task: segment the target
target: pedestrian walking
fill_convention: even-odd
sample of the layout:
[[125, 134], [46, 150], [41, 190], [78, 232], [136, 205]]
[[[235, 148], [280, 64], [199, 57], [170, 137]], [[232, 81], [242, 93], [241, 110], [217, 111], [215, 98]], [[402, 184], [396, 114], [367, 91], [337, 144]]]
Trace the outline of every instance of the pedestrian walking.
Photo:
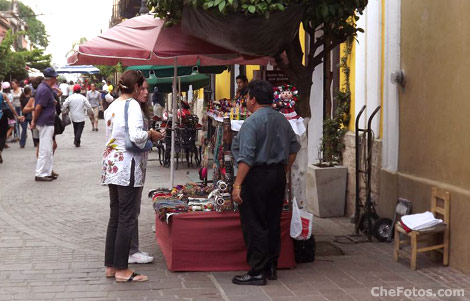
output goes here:
[[[13, 105], [13, 96], [11, 92], [11, 84], [8, 82], [3, 82], [2, 85], [2, 90], [4, 94], [5, 92], [6, 98], [7, 100], [8, 98], [9, 103]], [[14, 129], [17, 120], [10, 114], [7, 115], [9, 115], [7, 123], [8, 123], [8, 128], [6, 137], [7, 141], [11, 136], [14, 131]], [[12, 142], [16, 142], [15, 138], [14, 137], [9, 141]], [[7, 145], [5, 145], [5, 149], [6, 148], [10, 147]]]
[[[19, 84], [18, 80], [14, 79], [11, 82], [11, 96], [12, 104], [15, 109], [16, 113], [20, 116], [22, 116], [21, 104], [20, 99], [22, 93], [22, 89]], [[20, 141], [21, 134], [20, 129], [21, 128], [26, 128], [27, 123], [23, 122], [18, 122], [18, 120], [15, 124], [14, 129], [14, 140], [16, 141]]]
[[20, 148], [24, 148], [26, 143], [27, 137], [27, 130], [28, 124], [30, 124], [32, 120], [32, 115], [31, 111], [25, 113], [25, 108], [32, 97], [32, 92], [31, 87], [28, 86], [24, 87], [23, 92], [20, 97], [21, 109], [23, 116], [25, 116], [25, 120], [22, 124], [21, 122], [22, 128], [20, 142]]
[[154, 117], [155, 115], [161, 119], [163, 118], [163, 113], [165, 106], [165, 99], [163, 93], [160, 93], [157, 86], [155, 86], [154, 89], [152, 96], [152, 101]]
[[[140, 203], [141, 191], [144, 185], [147, 160], [147, 152], [131, 152], [126, 149], [126, 135], [139, 148], [143, 149], [149, 140], [156, 141], [162, 138], [162, 134], [154, 130], [145, 131], [141, 108], [136, 100], [141, 90], [144, 80], [142, 73], [134, 70], [128, 70], [122, 74], [118, 87], [122, 95], [113, 102], [105, 112], [106, 132], [107, 144], [103, 155], [102, 178], [102, 184], [108, 185], [110, 196], [110, 216], [106, 238], [105, 257], [106, 277], [115, 277], [116, 282], [138, 282], [147, 281], [148, 277], [136, 273], [128, 268], [128, 263], [131, 237], [135, 227]], [[125, 113], [126, 103], [128, 104], [127, 113], [127, 119], [128, 129], [126, 129]]]
[[92, 131], [98, 131], [99, 110], [101, 106], [101, 94], [97, 89], [96, 91], [96, 86], [93, 82], [90, 86], [90, 91], [87, 92], [87, 96], [86, 97], [91, 106], [93, 114], [90, 113], [90, 119], [92, 126]]
[[74, 143], [75, 147], [80, 147], [81, 141], [81, 137], [84, 127], [87, 114], [85, 113], [89, 110], [91, 110], [91, 106], [87, 98], [80, 94], [81, 89], [80, 85], [75, 85], [73, 89], [74, 94], [66, 99], [63, 105], [63, 111], [66, 115], [69, 111], [74, 130]]
[[61, 89], [62, 95], [60, 97], [61, 104], [63, 104], [65, 100], [69, 95], [69, 85], [68, 85], [66, 80], [64, 78], [59, 86], [60, 91]]
[[238, 134], [234, 139], [232, 146], [234, 157], [238, 165], [238, 173], [234, 182], [232, 194], [232, 200], [239, 204], [240, 216], [244, 239], [247, 246], [247, 261], [251, 268], [247, 274], [233, 277], [232, 282], [239, 285], [266, 285], [266, 277], [271, 280], [277, 279], [277, 262], [280, 250], [280, 221], [286, 185], [286, 173], [294, 161], [300, 146], [289, 123], [283, 115], [272, 109], [273, 93], [272, 85], [266, 81], [256, 80], [249, 83], [247, 93], [247, 109], [253, 113], [243, 124]]
[[[129, 264], [137, 263], [138, 264], [144, 264], [153, 262], [154, 257], [150, 256], [147, 252], [140, 251], [139, 245], [138, 218], [140, 214], [141, 200], [142, 193], [143, 187], [140, 187], [140, 191], [137, 197], [137, 215], [135, 224], [134, 229], [131, 234], [130, 249], [128, 261]], [[148, 84], [145, 79], [140, 92], [140, 93], [137, 99], [140, 105], [142, 112], [144, 127], [142, 128], [146, 131], [149, 129], [150, 119], [148, 104]], [[145, 156], [148, 154], [146, 152]]]
[[54, 128], [56, 109], [56, 102], [52, 88], [56, 83], [58, 74], [56, 72], [52, 67], [48, 67], [43, 71], [44, 81], [38, 86], [35, 97], [35, 107], [31, 124], [31, 129], [38, 128], [40, 142], [36, 170], [35, 181], [51, 181], [58, 177], [52, 174], [53, 168], [53, 142]]
[[[24, 121], [24, 116], [19, 116], [16, 112], [7, 95], [3, 91], [0, 95], [0, 163], [3, 163], [3, 159], [2, 154], [4, 147], [5, 149], [8, 129], [9, 131], [8, 118], [9, 116], [15, 118], [21, 122]], [[3, 89], [3, 83], [2, 86]]]

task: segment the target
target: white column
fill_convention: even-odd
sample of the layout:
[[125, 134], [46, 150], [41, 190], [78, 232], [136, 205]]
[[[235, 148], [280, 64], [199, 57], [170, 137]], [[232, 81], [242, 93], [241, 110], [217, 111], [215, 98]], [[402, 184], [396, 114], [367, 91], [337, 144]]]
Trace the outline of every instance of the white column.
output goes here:
[[[355, 112], [356, 116], [364, 104], [367, 105], [365, 113], [361, 119], [360, 127], [364, 129], [367, 125], [367, 120], [376, 108], [381, 102], [381, 42], [382, 14], [381, 1], [377, 0], [371, 0], [356, 25], [366, 30], [364, 34], [358, 33], [358, 42], [356, 45], [356, 75]], [[372, 129], [377, 137], [379, 137], [380, 115], [376, 115], [372, 123]]]
[[[365, 33], [358, 33], [357, 37], [357, 41], [355, 45], [355, 113], [355, 119], [363, 106], [367, 103], [366, 94], [366, 49], [367, 41]], [[357, 22], [357, 27], [362, 28], [366, 31], [366, 23], [367, 13], [366, 10]], [[363, 113], [359, 127], [364, 129], [366, 126], [365, 118]]]
[[391, 82], [390, 77], [391, 73], [400, 69], [400, 36], [401, 14], [401, 1], [385, 1], [385, 53], [384, 76], [384, 83], [383, 134], [382, 163], [382, 168], [393, 172], [398, 170], [399, 124], [399, 101], [398, 92], [399, 86]]
[[[367, 52], [366, 91], [367, 108], [366, 110], [368, 119], [373, 112], [381, 103], [381, 51], [382, 47], [381, 43], [382, 13], [381, 1], [377, 0], [369, 1], [367, 8], [366, 31], [367, 39]], [[372, 124], [372, 128], [377, 138], [379, 137], [380, 113], [374, 117]]]
[[[307, 157], [308, 164], [313, 164], [319, 162], [318, 156], [320, 147], [321, 139], [323, 135], [323, 108], [324, 86], [324, 82], [323, 63], [322, 63], [315, 67], [312, 77], [312, 84], [310, 96], [311, 119], [308, 122], [308, 159]], [[317, 48], [317, 53], [324, 49], [320, 46], [318, 50]], [[316, 33], [319, 35], [322, 33]]]

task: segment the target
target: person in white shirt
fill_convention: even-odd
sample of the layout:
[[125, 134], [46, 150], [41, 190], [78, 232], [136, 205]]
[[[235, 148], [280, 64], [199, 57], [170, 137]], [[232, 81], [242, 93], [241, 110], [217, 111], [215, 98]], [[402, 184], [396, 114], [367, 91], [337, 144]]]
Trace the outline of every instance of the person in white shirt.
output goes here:
[[59, 86], [60, 91], [61, 89], [62, 94], [60, 99], [62, 104], [69, 95], [69, 86], [66, 81], [65, 78]]
[[69, 111], [74, 130], [74, 143], [75, 147], [80, 147], [81, 141], [81, 137], [84, 127], [87, 114], [85, 113], [89, 110], [91, 110], [91, 106], [86, 97], [80, 94], [81, 86], [76, 84], [73, 88], [74, 94], [68, 97], [65, 101], [63, 105], [63, 111]]
[[92, 118], [90, 114], [90, 120], [92, 124], [92, 131], [98, 131], [98, 123], [99, 109], [101, 105], [101, 94], [100, 92], [96, 90], [96, 86], [93, 82], [90, 86], [90, 91], [88, 91], [86, 96], [92, 108], [93, 112], [93, 116]]
[[[128, 263], [133, 264], [144, 264], [153, 262], [154, 258], [147, 253], [140, 251], [139, 245], [138, 224], [138, 217], [140, 213], [140, 205], [139, 203], [137, 211], [137, 218], [134, 229], [131, 234], [130, 249]], [[138, 101], [140, 106], [142, 110], [144, 126], [144, 130], [149, 129], [150, 119], [148, 105], [148, 94], [149, 96], [148, 87], [148, 81], [144, 80], [140, 93], [136, 100]], [[137, 201], [140, 203], [141, 201], [142, 189], [140, 191], [140, 196], [137, 197]]]
[[102, 80], [103, 85], [102, 87], [102, 91], [106, 92], [106, 93], [110, 92], [108, 90], [108, 86], [106, 82], [106, 80]]
[[[155, 142], [164, 136], [151, 128], [146, 132], [141, 107], [136, 99], [140, 94], [144, 81], [143, 73], [133, 70], [128, 70], [122, 74], [118, 87], [122, 95], [111, 103], [104, 115], [106, 124], [106, 147], [103, 154], [101, 182], [109, 187], [110, 198], [110, 216], [107, 230], [105, 254], [106, 277], [115, 277], [116, 282], [140, 282], [149, 280], [147, 276], [138, 274], [128, 268], [131, 237], [136, 225], [142, 187], [144, 186], [148, 152], [132, 152], [127, 150], [125, 146], [126, 134], [136, 146], [143, 150], [148, 140]], [[126, 133], [125, 122], [125, 105], [128, 100], [128, 130]]]

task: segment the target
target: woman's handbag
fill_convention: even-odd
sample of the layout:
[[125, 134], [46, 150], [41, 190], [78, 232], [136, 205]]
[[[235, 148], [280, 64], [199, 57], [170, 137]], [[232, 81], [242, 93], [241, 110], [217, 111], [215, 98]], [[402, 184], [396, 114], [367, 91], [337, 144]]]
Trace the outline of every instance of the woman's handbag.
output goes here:
[[65, 124], [64, 126], [63, 122], [60, 117], [56, 114], [55, 116], [54, 129], [54, 135], [59, 135], [63, 133], [65, 129]]
[[3, 114], [9, 119], [11, 120], [15, 120], [14, 114], [13, 114], [9, 108], [6, 108], [2, 110]]
[[145, 145], [142, 149], [137, 146], [131, 141], [129, 136], [128, 119], [128, 110], [130, 99], [127, 99], [125, 105], [124, 111], [125, 123], [125, 149], [128, 151], [136, 153], [140, 153], [150, 151], [153, 145], [153, 143], [149, 140], [148, 139]]

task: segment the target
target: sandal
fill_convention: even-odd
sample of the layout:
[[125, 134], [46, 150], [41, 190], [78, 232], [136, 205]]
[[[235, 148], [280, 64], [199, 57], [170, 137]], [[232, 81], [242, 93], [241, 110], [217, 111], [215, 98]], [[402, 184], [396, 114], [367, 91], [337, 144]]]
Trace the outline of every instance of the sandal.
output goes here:
[[115, 281], [118, 282], [144, 282], [149, 280], [148, 276], [143, 275], [133, 272], [131, 276], [129, 278], [125, 278], [115, 277]]
[[[107, 271], [105, 273], [106, 278], [114, 278], [115, 276], [116, 270], [114, 269], [109, 268], [106, 268]], [[112, 272], [108, 273], [108, 269]]]
[[114, 278], [115, 277], [115, 273], [111, 273], [113, 274], [106, 274], [106, 278]]

